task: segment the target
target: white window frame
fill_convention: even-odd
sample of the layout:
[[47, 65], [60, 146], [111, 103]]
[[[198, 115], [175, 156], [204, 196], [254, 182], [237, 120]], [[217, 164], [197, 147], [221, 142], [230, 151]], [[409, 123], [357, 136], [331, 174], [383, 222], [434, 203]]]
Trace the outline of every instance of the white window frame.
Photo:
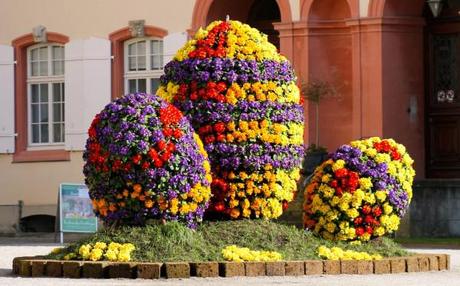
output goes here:
[[[65, 120], [64, 116], [65, 100], [65, 90], [62, 89], [64, 101], [62, 102], [61, 117], [64, 126], [62, 142], [53, 142], [54, 137], [53, 118], [53, 83], [59, 83], [64, 84], [64, 79], [65, 71], [63, 66], [63, 73], [60, 75], [53, 75], [53, 64], [54, 60], [52, 56], [53, 47], [62, 47], [64, 50], [64, 45], [49, 43], [45, 43], [43, 44], [37, 44], [27, 48], [27, 119], [28, 145], [27, 150], [42, 150], [63, 149], [65, 145]], [[42, 143], [32, 143], [32, 84], [48, 84], [48, 142]], [[44, 76], [41, 75], [37, 76], [32, 76], [32, 67], [31, 54], [32, 50], [41, 48], [43, 47], [47, 47], [47, 56], [48, 54], [47, 65], [48, 75]], [[62, 62], [65, 58], [65, 49], [64, 51]]]
[[[157, 90], [152, 90], [151, 79], [158, 79], [163, 75], [164, 59], [163, 60], [164, 52], [164, 43], [163, 39], [155, 37], [143, 37], [141, 38], [135, 38], [128, 40], [124, 42], [124, 72], [123, 76], [124, 84], [124, 90], [125, 94], [129, 94], [129, 80], [133, 80], [146, 79], [146, 93], [152, 94]], [[145, 54], [146, 58], [146, 70], [142, 71], [129, 71], [129, 59], [128, 61], [129, 45], [135, 43], [140, 42], [145, 40], [146, 46], [145, 44], [146, 52]], [[152, 42], [154, 40], [163, 42], [163, 48], [159, 56], [163, 64], [157, 69], [151, 69], [151, 55], [152, 57], [151, 48]]]

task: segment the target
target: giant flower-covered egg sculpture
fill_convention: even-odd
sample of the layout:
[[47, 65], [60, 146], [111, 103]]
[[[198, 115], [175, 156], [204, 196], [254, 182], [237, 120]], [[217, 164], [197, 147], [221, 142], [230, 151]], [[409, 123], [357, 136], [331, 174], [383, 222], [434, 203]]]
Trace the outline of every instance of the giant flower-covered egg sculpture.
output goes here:
[[83, 157], [85, 161], [84, 173], [95, 213], [108, 225], [144, 225], [148, 219], [177, 220], [184, 222], [190, 227], [194, 227], [202, 218], [205, 210], [208, 206], [211, 194], [210, 187], [211, 179], [209, 162], [200, 139], [194, 132], [188, 121], [177, 108], [155, 95], [141, 94], [129, 94], [108, 104], [94, 119], [88, 131], [89, 135]]
[[347, 145], [343, 145], [327, 160], [315, 170], [314, 175], [305, 191], [304, 215], [304, 226], [327, 239], [349, 241], [357, 240], [366, 241], [396, 231], [399, 226], [400, 220], [407, 210], [412, 197], [412, 185], [415, 172], [412, 166], [413, 161], [407, 152], [405, 147], [391, 139], [382, 139], [374, 137], [369, 139], [354, 141]]
[[254, 28], [236, 21], [217, 21], [212, 23], [205, 29], [200, 29], [192, 40], [179, 50], [174, 59], [165, 66], [165, 73], [161, 80], [161, 85], [157, 93], [178, 107], [189, 119], [203, 141], [210, 159], [213, 176], [212, 189], [213, 197], [209, 211], [231, 218], [278, 218], [296, 193], [296, 182], [299, 177], [299, 168], [303, 154], [303, 132], [304, 126], [303, 109], [294, 73], [288, 61], [278, 53], [275, 46], [268, 42], [267, 37]]

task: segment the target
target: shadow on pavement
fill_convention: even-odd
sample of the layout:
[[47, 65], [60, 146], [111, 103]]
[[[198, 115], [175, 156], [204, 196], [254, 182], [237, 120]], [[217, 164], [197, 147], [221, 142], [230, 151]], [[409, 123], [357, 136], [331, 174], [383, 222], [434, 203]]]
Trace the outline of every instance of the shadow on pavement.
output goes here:
[[0, 277], [7, 277], [12, 276], [12, 270], [10, 269], [4, 268], [0, 268]]

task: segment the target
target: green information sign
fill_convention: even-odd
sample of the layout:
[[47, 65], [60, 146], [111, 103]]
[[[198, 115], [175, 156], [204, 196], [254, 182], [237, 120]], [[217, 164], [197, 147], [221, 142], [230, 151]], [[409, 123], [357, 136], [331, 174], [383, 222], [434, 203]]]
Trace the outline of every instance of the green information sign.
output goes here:
[[60, 232], [72, 232], [91, 233], [97, 231], [97, 218], [92, 209], [92, 203], [89, 197], [88, 188], [83, 184], [70, 184], [64, 183], [60, 185], [59, 199], [60, 201]]

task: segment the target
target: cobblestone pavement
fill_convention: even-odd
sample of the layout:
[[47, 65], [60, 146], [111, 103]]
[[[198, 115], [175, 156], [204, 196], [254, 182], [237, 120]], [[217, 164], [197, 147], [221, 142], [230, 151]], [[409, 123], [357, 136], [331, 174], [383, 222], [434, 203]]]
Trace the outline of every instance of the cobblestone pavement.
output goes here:
[[19, 285], [31, 285], [35, 286], [54, 285], [82, 286], [103, 285], [186, 285], [194, 286], [213, 285], [289, 285], [317, 285], [340, 286], [344, 285], [361, 286], [387, 285], [404, 286], [423, 286], [427, 285], [460, 286], [460, 250], [444, 249], [413, 249], [414, 252], [427, 253], [445, 253], [451, 255], [451, 270], [442, 272], [412, 273], [385, 275], [344, 275], [288, 277], [248, 277], [226, 278], [192, 278], [183, 280], [179, 279], [144, 280], [110, 279], [105, 280], [87, 279], [43, 278], [27, 278], [15, 277], [11, 275], [11, 265], [13, 257], [20, 256], [46, 254], [57, 245], [47, 244], [35, 245], [0, 245], [0, 286]]

